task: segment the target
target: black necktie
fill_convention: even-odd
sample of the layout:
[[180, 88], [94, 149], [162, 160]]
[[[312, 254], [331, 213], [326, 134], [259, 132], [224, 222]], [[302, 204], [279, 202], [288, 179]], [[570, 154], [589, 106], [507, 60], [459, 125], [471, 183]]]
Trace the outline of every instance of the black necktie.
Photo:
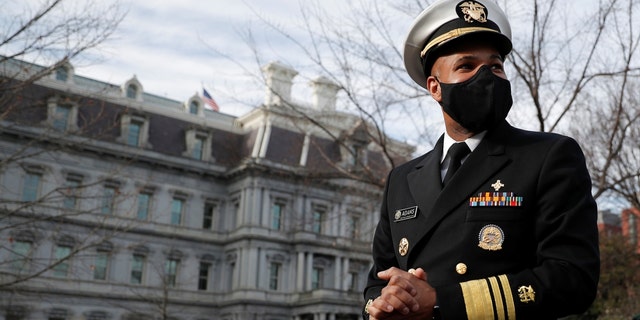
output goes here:
[[471, 152], [469, 148], [465, 142], [459, 143], [454, 143], [449, 149], [447, 154], [450, 159], [447, 171], [443, 181], [443, 185], [446, 185], [447, 183], [452, 177], [461, 165], [461, 160], [467, 155]]

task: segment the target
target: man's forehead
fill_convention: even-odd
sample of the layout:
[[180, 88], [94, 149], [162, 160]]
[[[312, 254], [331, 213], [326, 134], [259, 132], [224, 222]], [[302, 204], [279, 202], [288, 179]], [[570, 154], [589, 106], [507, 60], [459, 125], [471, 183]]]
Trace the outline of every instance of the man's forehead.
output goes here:
[[489, 44], [477, 43], [471, 43], [467, 44], [462, 44], [449, 49], [441, 53], [437, 59], [438, 60], [443, 57], [453, 57], [456, 59], [498, 59], [502, 60], [504, 58], [502, 56], [496, 48]]
[[491, 52], [487, 52], [481, 53], [476, 52], [472, 53], [461, 53], [456, 56], [457, 60], [477, 60], [481, 59], [498, 60], [502, 61], [503, 60], [502, 56], [498, 53], [497, 52], [489, 53]]

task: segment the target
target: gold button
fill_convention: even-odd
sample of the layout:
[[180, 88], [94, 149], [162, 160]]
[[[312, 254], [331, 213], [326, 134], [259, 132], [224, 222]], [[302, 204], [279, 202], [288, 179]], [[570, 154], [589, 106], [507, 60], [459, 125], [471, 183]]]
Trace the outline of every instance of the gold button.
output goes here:
[[458, 263], [455, 268], [456, 268], [456, 272], [461, 275], [465, 274], [467, 272], [467, 268], [466, 264], [462, 263]]
[[399, 243], [398, 249], [401, 256], [405, 256], [408, 252], [409, 248], [409, 242], [407, 238], [402, 238]]

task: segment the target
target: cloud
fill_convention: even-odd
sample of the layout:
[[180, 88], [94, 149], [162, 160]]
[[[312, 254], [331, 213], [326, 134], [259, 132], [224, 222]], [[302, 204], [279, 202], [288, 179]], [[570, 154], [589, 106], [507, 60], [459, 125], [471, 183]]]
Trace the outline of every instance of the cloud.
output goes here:
[[[93, 64], [78, 66], [76, 72], [81, 75], [116, 84], [123, 83], [135, 74], [143, 85], [146, 92], [163, 96], [180, 101], [185, 100], [202, 86], [213, 87], [213, 93], [223, 112], [243, 108], [225, 108], [226, 102], [237, 104], [231, 99], [239, 88], [255, 85], [242, 68], [230, 62], [226, 55], [238, 61], [255, 73], [259, 72], [253, 53], [244, 36], [249, 28], [255, 32], [256, 46], [262, 49], [260, 56], [264, 63], [285, 57], [292, 52], [282, 37], [262, 23], [257, 14], [284, 28], [293, 24], [299, 8], [296, 2], [286, 0], [262, 1], [210, 1], [206, 2], [191, 0], [165, 1], [133, 1], [123, 4], [129, 8], [129, 12], [113, 40], [106, 43], [102, 50], [103, 58]], [[248, 101], [260, 101], [263, 89], [244, 91], [252, 94]]]

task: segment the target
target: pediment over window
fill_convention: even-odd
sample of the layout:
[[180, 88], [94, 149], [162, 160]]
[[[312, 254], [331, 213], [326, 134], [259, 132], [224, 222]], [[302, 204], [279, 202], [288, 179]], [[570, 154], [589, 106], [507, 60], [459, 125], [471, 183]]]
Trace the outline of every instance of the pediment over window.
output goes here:
[[37, 237], [35, 233], [33, 231], [29, 230], [11, 230], [10, 234], [13, 240], [20, 241], [29, 242], [33, 243], [37, 241]]
[[62, 235], [64, 236], [60, 236], [56, 241], [56, 244], [62, 246], [74, 247], [76, 243], [76, 241], [73, 237], [66, 235]]
[[208, 262], [217, 262], [219, 259], [215, 256], [211, 254], [203, 254], [200, 258], [200, 260]]
[[99, 251], [106, 252], [112, 252], [114, 248], [114, 244], [108, 241], [105, 241], [101, 243], [95, 248]]
[[150, 250], [148, 247], [141, 245], [134, 247], [132, 251], [136, 255], [146, 256], [150, 254]]
[[166, 255], [169, 259], [182, 260], [185, 256], [185, 255], [182, 251], [174, 249], [166, 253]]

